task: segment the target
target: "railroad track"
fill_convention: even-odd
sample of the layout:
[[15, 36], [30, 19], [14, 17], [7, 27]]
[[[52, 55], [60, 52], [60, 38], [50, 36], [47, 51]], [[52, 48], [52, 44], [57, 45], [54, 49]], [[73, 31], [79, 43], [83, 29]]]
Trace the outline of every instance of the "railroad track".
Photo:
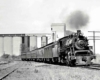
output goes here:
[[[94, 64], [96, 63], [89, 65], [91, 66], [81, 65], [77, 65], [73, 67], [76, 67], [83, 68], [93, 70], [100, 70], [100, 64]], [[68, 65], [62, 64], [45, 64], [43, 65], [39, 65], [35, 67], [39, 67], [48, 66], [55, 65], [66, 66]]]
[[21, 64], [16, 64], [12, 66], [11, 66], [1, 69], [0, 70], [0, 80], [2, 80], [9, 76], [11, 74], [19, 68]]
[[7, 61], [5, 62], [0, 62], [0, 66], [1, 65], [7, 64], [12, 62], [11, 61]]
[[77, 67], [88, 69], [93, 70], [100, 70], [100, 64], [93, 64], [89, 66], [85, 66], [83, 65]]

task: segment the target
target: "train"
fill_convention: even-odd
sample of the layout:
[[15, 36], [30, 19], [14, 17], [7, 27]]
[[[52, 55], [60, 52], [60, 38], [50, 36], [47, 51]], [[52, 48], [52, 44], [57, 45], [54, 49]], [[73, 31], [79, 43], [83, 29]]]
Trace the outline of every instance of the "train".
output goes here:
[[75, 66], [80, 64], [83, 63], [86, 65], [91, 65], [91, 61], [96, 58], [96, 57], [92, 50], [91, 46], [89, 46], [89, 43], [87, 37], [86, 37], [82, 34], [81, 30], [77, 30], [77, 32], [75, 33], [73, 33], [69, 35], [59, 39], [56, 41], [48, 44], [40, 48], [35, 49], [35, 50], [24, 52], [21, 53], [21, 58], [24, 62], [25, 60], [29, 61], [30, 60], [43, 62], [54, 63], [58, 63], [65, 64], [69, 66]]

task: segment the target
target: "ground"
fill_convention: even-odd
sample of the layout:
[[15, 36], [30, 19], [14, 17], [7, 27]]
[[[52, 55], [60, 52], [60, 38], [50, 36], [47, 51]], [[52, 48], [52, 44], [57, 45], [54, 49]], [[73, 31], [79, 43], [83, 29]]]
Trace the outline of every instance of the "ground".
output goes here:
[[46, 64], [48, 63], [33, 62], [34, 61], [29, 62], [23, 61], [25, 62], [21, 62], [22, 64], [18, 70], [17, 70], [11, 74], [6, 78], [3, 80], [100, 80], [100, 70], [92, 69], [85, 68], [79, 67], [70, 67], [62, 65]]
[[100, 80], [100, 55], [97, 55], [97, 58], [91, 62], [93, 62], [93, 64], [95, 63], [96, 65], [92, 65], [94, 66], [88, 68], [86, 67], [79, 66], [75, 67], [70, 67], [65, 65], [61, 65], [49, 64], [40, 62], [28, 61], [19, 61], [21, 60], [13, 61], [12, 59], [10, 60], [0, 60], [0, 74], [4, 73], [5, 72], [1, 69], [12, 66], [15, 64], [19, 64], [19, 63], [21, 64], [20, 67], [11, 74], [2, 80]]

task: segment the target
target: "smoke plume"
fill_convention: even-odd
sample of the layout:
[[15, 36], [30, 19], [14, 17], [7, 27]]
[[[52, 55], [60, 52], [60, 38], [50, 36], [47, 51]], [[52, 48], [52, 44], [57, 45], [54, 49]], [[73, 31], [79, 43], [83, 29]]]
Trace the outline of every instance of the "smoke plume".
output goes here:
[[78, 29], [83, 28], [81, 27], [86, 26], [89, 21], [89, 16], [81, 11], [76, 11], [72, 13], [68, 18], [68, 24], [69, 24], [71, 28]]

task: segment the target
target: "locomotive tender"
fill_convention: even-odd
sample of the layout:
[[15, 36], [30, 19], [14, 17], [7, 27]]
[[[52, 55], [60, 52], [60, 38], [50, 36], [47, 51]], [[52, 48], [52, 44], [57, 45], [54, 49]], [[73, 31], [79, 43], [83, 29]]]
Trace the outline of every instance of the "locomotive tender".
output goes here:
[[40, 61], [44, 62], [57, 63], [65, 63], [67, 65], [71, 66], [75, 66], [77, 64], [81, 64], [81, 62], [85, 62], [86, 65], [90, 65], [91, 64], [91, 60], [95, 58], [95, 54], [93, 54], [92, 50], [90, 48], [88, 43], [88, 39], [84, 36], [83, 35], [80, 30], [77, 30], [77, 33], [74, 33], [68, 36], [66, 36], [62, 38], [59, 39], [59, 40], [46, 45], [40, 48], [38, 48], [34, 50], [26, 52], [22, 52], [21, 55], [22, 60], [29, 60]]

